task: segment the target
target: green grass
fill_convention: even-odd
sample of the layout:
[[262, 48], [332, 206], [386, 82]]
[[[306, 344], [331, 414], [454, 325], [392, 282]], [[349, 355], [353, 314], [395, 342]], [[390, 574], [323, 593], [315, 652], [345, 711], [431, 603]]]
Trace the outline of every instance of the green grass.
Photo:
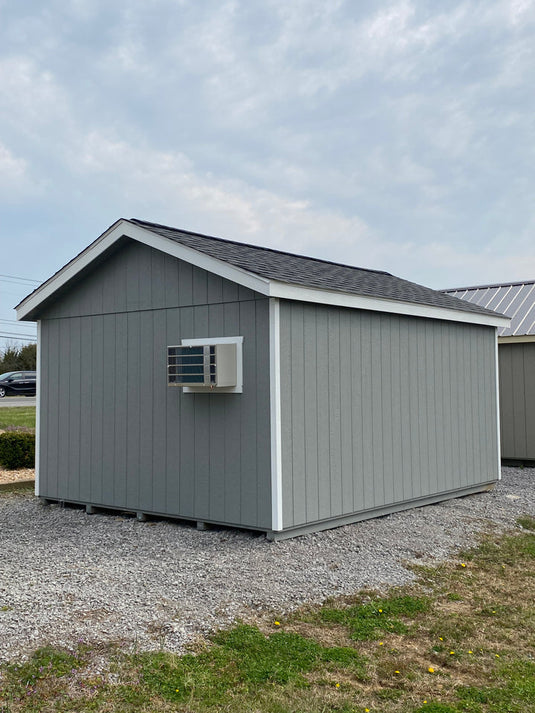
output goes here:
[[0, 429], [5, 429], [10, 426], [30, 428], [35, 428], [35, 418], [36, 406], [29, 406], [27, 407], [0, 407]]
[[535, 531], [535, 517], [528, 516], [524, 516], [517, 519], [517, 524], [524, 529], [528, 530]]
[[267, 637], [256, 626], [240, 625], [230, 630], [217, 634], [213, 640], [214, 645], [200, 654], [180, 657], [164, 652], [139, 654], [135, 660], [139, 667], [141, 680], [151, 692], [173, 702], [196, 701], [206, 706], [226, 704], [238, 695], [248, 697], [263, 685], [272, 684], [306, 687], [308, 683], [305, 674], [321, 668], [324, 672], [346, 669], [359, 679], [365, 674], [365, 660], [356, 649], [345, 647], [326, 647], [313, 640], [291, 632], [278, 631]]
[[413, 619], [416, 615], [429, 610], [430, 603], [427, 598], [405, 595], [386, 598], [375, 599], [367, 603], [341, 608], [337, 606], [326, 605], [320, 609], [318, 614], [320, 621], [328, 624], [332, 623], [341, 624], [349, 628], [352, 638], [356, 640], [366, 640], [375, 639], [387, 633], [405, 634], [410, 630], [406, 620]]
[[181, 657], [163, 650], [133, 653], [118, 646], [81, 647], [75, 651], [41, 648], [29, 660], [0, 668], [0, 713], [45, 713], [52, 711], [127, 713], [138, 711], [161, 713], [319, 713], [406, 713], [535, 713], [535, 603], [533, 598], [535, 569], [535, 535], [518, 520], [522, 528], [506, 536], [485, 538], [478, 547], [462, 553], [458, 560], [431, 567], [414, 567], [418, 580], [413, 586], [392, 590], [382, 597], [371, 591], [329, 602], [321, 607], [309, 607], [276, 621], [274, 615], [253, 625], [241, 624], [217, 633], [195, 651]]

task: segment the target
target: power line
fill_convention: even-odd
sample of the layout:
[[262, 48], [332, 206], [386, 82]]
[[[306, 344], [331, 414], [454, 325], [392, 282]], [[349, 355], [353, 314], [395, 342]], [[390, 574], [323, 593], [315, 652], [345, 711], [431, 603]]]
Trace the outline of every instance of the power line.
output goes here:
[[29, 278], [19, 277], [10, 275], [0, 274], [0, 278], [6, 278], [10, 280], [14, 280], [26, 282], [30, 282], [38, 284], [42, 284], [42, 280], [36, 280]]
[[20, 334], [5, 332], [6, 333], [0, 334], [0, 337], [9, 338], [13, 338], [11, 337], [26, 339], [24, 338], [32, 339], [36, 339], [36, 335], [24, 334]]
[[24, 322], [18, 320], [0, 319], [0, 322], [5, 323], [11, 323], [16, 324], [22, 326], [26, 326], [27, 324], [28, 323]]
[[30, 339], [27, 337], [8, 337], [3, 334], [0, 334], [0, 339], [6, 339], [11, 342], [29, 342], [33, 344], [37, 343], [37, 339], [33, 338], [34, 339]]
[[11, 325], [16, 325], [17, 327], [21, 327], [26, 328], [33, 325], [32, 324], [24, 321], [16, 320], [4, 319], [0, 318], [0, 323], [5, 323]]

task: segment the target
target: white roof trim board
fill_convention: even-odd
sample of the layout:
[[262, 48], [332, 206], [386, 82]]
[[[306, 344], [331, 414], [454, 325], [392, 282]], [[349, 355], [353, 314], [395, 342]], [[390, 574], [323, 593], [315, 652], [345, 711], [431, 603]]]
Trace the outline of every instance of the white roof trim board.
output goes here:
[[[469, 310], [462, 303], [458, 309], [452, 300], [445, 306], [403, 299], [403, 289], [406, 284], [408, 295], [414, 289], [428, 293], [439, 302], [444, 300], [439, 293], [378, 271], [369, 271], [267, 249], [180, 231], [155, 224], [120, 219], [83, 251], [16, 306], [18, 320], [33, 320], [40, 306], [122, 238], [130, 238], [251, 289], [265, 296], [352, 308], [500, 327], [506, 328], [509, 318], [478, 307]], [[375, 280], [402, 285], [394, 298], [379, 295], [358, 294], [356, 290], [339, 286], [331, 275], [340, 272], [341, 278], [346, 279], [353, 269], [357, 273], [370, 274]], [[324, 283], [329, 287], [303, 285], [303, 275], [297, 285], [290, 276], [283, 275], [282, 280], [266, 277], [270, 269], [269, 261], [276, 258], [278, 263], [276, 275], [285, 259], [298, 261], [316, 272], [315, 280], [321, 282], [323, 265], [330, 278]], [[224, 259], [226, 244], [235, 253], [242, 250], [251, 268], [245, 269]], [[203, 239], [222, 256], [222, 260], [201, 250]], [[183, 243], [188, 241], [201, 246], [198, 250]], [[265, 275], [254, 273], [256, 255], [258, 258], [258, 271]]]
[[468, 287], [443, 290], [443, 292], [486, 308], [495, 310], [508, 316], [511, 320], [509, 326], [501, 326], [498, 331], [498, 336], [513, 341], [517, 339], [535, 337], [535, 280], [529, 281]]

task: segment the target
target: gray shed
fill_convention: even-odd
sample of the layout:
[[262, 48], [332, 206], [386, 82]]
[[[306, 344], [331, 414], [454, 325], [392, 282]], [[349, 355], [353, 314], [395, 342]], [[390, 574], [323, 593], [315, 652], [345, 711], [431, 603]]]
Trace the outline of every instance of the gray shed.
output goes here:
[[502, 458], [511, 461], [535, 461], [535, 280], [521, 282], [487, 285], [453, 289], [444, 291], [472, 304], [499, 311], [511, 318], [510, 325], [498, 328], [498, 341], [500, 396], [501, 452]]
[[38, 321], [39, 373], [36, 492], [43, 499], [149, 514], [265, 531], [272, 540], [294, 536], [487, 489], [500, 477], [496, 377], [496, 328], [508, 324], [508, 319], [482, 307], [375, 270], [363, 269], [201, 235], [138, 220], [120, 219], [86, 249], [17, 306], [18, 319]]

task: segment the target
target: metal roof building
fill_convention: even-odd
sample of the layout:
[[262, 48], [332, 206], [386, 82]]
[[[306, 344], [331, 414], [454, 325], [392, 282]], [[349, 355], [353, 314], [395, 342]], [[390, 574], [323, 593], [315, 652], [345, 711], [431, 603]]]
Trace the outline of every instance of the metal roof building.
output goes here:
[[518, 461], [535, 461], [535, 280], [529, 281], [479, 286], [446, 290], [445, 293], [467, 301], [467, 303], [498, 311], [511, 318], [510, 326], [498, 327], [500, 395], [501, 451], [503, 458]]
[[535, 280], [520, 282], [479, 286], [444, 290], [444, 293], [464, 300], [473, 305], [493, 310], [506, 315], [511, 319], [510, 325], [498, 328], [498, 335], [505, 344], [505, 337], [517, 340], [526, 337], [535, 337]]
[[36, 490], [43, 499], [134, 511], [141, 518], [151, 514], [262, 531], [275, 540], [487, 489], [499, 478], [496, 345], [496, 328], [508, 325], [508, 320], [492, 311], [380, 271], [359, 268], [184, 231], [144, 221], [121, 219], [17, 306], [18, 319], [38, 321], [38, 450]]

